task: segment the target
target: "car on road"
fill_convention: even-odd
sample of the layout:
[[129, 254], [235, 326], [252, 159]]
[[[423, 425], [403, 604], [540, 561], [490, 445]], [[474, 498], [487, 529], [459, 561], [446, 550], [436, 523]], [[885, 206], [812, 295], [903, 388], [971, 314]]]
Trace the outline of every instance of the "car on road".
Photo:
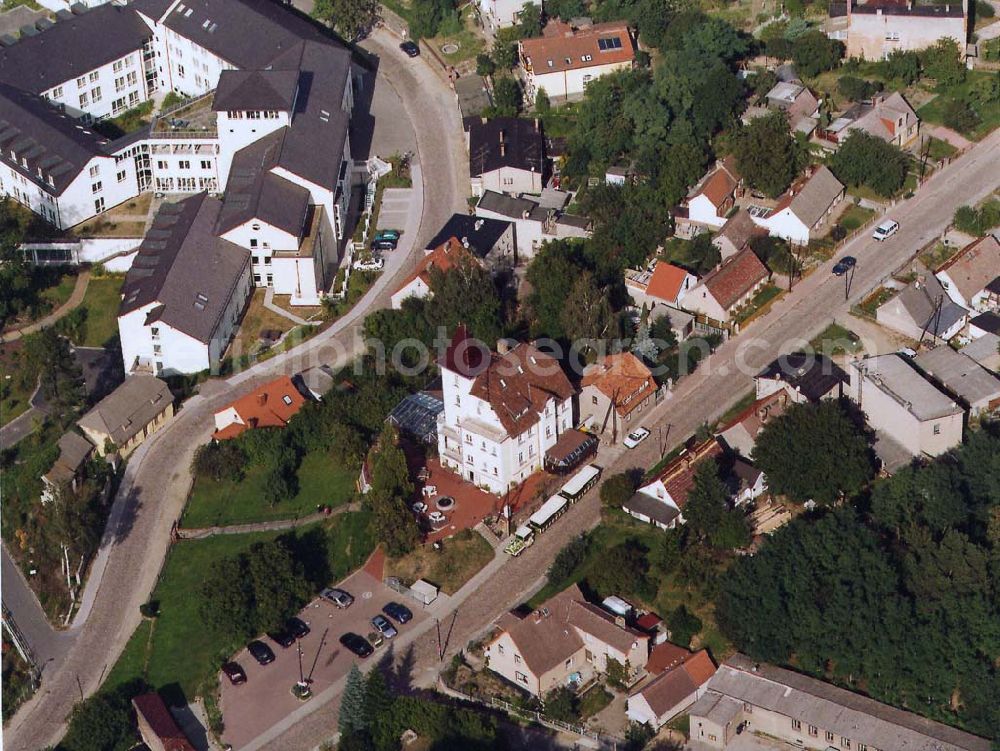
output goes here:
[[351, 606], [354, 601], [354, 597], [344, 590], [337, 588], [327, 588], [321, 591], [320, 596], [335, 605], [341, 609], [345, 609]]
[[836, 276], [841, 276], [847, 273], [850, 267], [846, 265], [842, 262], [839, 262], [834, 265], [832, 269], [832, 273]]
[[229, 680], [232, 685], [238, 685], [246, 682], [247, 678], [246, 674], [241, 665], [236, 662], [227, 662], [222, 665], [221, 669], [223, 673]]
[[411, 506], [412, 511], [418, 514], [424, 513], [429, 509], [426, 503], [422, 501], [416, 501]]
[[631, 432], [622, 440], [625, 447], [631, 449], [636, 447], [650, 435], [650, 431], [645, 428], [641, 427]]
[[296, 641], [295, 636], [286, 630], [281, 630], [267, 633], [268, 637], [283, 648], [287, 648], [293, 645]]
[[398, 242], [400, 235], [400, 231], [389, 229], [384, 229], [376, 232], [374, 237], [374, 241], [390, 241], [394, 243]]
[[875, 240], [880, 242], [886, 240], [897, 232], [899, 228], [899, 224], [892, 220], [885, 220], [875, 228], [872, 236]]
[[384, 260], [380, 257], [373, 257], [373, 258], [362, 260], [360, 259], [354, 262], [353, 267], [355, 270], [364, 271], [377, 271], [382, 269], [384, 265]]
[[841, 258], [839, 262], [840, 263], [849, 268], [854, 268], [857, 264], [857, 259], [854, 257], [849, 255]]
[[396, 249], [397, 245], [397, 241], [388, 239], [376, 239], [371, 243], [370, 248], [373, 251], [391, 251]]
[[383, 636], [387, 639], [392, 639], [398, 634], [397, 630], [385, 616], [381, 615], [376, 615], [371, 620], [372, 626]]
[[364, 637], [352, 632], [348, 632], [339, 637], [339, 642], [347, 649], [358, 657], [365, 658], [374, 653], [374, 647]]
[[414, 58], [420, 55], [419, 46], [412, 41], [406, 41], [399, 45], [400, 49], [411, 58]]
[[297, 617], [291, 617], [286, 623], [285, 630], [289, 633], [296, 639], [301, 639], [310, 633], [310, 628], [304, 621]]
[[381, 611], [400, 624], [404, 624], [412, 620], [412, 612], [406, 607], [399, 603], [393, 601], [386, 603], [383, 607]]
[[259, 640], [253, 640], [248, 645], [248, 650], [251, 656], [261, 665], [269, 664], [275, 660], [274, 652], [263, 642]]

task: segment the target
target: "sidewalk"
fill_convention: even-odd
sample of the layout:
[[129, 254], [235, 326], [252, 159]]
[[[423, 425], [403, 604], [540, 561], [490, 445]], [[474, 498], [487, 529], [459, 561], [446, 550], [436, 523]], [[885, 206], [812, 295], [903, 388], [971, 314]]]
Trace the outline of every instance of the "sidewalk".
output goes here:
[[27, 335], [34, 333], [55, 323], [73, 310], [83, 301], [90, 278], [90, 270], [82, 270], [77, 277], [75, 287], [68, 300], [53, 312], [36, 322], [3, 334], [0, 338], [0, 342], [8, 342], [15, 341]]

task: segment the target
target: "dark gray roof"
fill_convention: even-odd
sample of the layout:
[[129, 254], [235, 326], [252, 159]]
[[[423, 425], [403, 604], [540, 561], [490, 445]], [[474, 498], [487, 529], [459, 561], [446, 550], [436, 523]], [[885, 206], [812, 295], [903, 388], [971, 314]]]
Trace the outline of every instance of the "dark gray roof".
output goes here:
[[282, 129], [253, 143], [237, 152], [231, 166], [222, 210], [219, 215], [217, 233], [223, 234], [255, 218], [297, 236], [301, 235], [309, 204], [309, 190], [269, 171], [276, 165], [286, 129]]
[[133, 9], [143, 14], [153, 20], [159, 20], [175, 0], [134, 0], [129, 4]]
[[473, 176], [484, 174], [503, 167], [510, 167], [542, 173], [544, 164], [544, 139], [541, 129], [534, 120], [515, 118], [496, 118], [484, 121], [477, 117], [469, 117], [464, 120], [465, 129], [469, 132], [470, 171]]
[[465, 214], [454, 214], [427, 244], [427, 249], [435, 249], [453, 237], [457, 239], [467, 246], [468, 250], [481, 259], [487, 256], [511, 225], [509, 222], [495, 219], [478, 217]]
[[990, 312], [986, 312], [978, 315], [970, 320], [970, 325], [994, 334], [1000, 334], [1000, 315]]
[[525, 198], [518, 198], [488, 190], [483, 193], [476, 207], [516, 219], [520, 219], [526, 214], [530, 214], [537, 207], [537, 203]]
[[454, 82], [454, 87], [460, 112], [462, 117], [479, 116], [491, 103], [485, 84], [485, 80], [480, 76], [474, 74], [460, 77]]
[[108, 435], [117, 446], [122, 446], [141, 431], [172, 403], [173, 397], [166, 382], [152, 376], [139, 374], [130, 376], [117, 388], [77, 421], [81, 428]]
[[557, 217], [556, 222], [558, 224], [574, 227], [585, 230], [589, 230], [591, 226], [591, 222], [587, 217], [570, 214], [562, 214]]
[[627, 510], [643, 515], [663, 525], [669, 525], [681, 515], [676, 509], [664, 502], [642, 492], [637, 492], [622, 506]]
[[[0, 84], [0, 160], [48, 192], [60, 195], [93, 157], [102, 156], [107, 140], [68, 117], [40, 97], [4, 84]], [[27, 159], [27, 167], [22, 167], [21, 158]], [[10, 157], [12, 149], [16, 156], [16, 161]], [[44, 177], [38, 177], [39, 168]], [[50, 176], [53, 184], [47, 183]]]
[[222, 206], [221, 202], [201, 193], [177, 203], [166, 203], [160, 208], [135, 257], [122, 289], [123, 299], [119, 315], [123, 315], [150, 304], [158, 303], [147, 315], [146, 323], [160, 321], [202, 342], [209, 342], [250, 260], [249, 251], [215, 236], [214, 232]]
[[294, 102], [300, 74], [298, 70], [240, 70], [231, 69], [222, 71], [213, 100], [213, 111], [244, 110], [260, 110], [291, 111]]
[[320, 40], [332, 44], [337, 44], [315, 24], [275, 0], [182, 0], [163, 19], [164, 25], [223, 59], [244, 70], [264, 70], [280, 56], [292, 49], [300, 46], [303, 40]]
[[69, 431], [59, 439], [58, 444], [60, 451], [59, 457], [44, 477], [49, 483], [56, 484], [70, 482], [76, 475], [95, 447], [88, 439], [73, 431]]
[[838, 365], [824, 355], [797, 352], [783, 355], [766, 366], [756, 377], [766, 379], [784, 381], [811, 401], [816, 401], [823, 397], [836, 387], [838, 383], [848, 383], [848, 376]]
[[[926, 327], [928, 333], [938, 337], [942, 336], [955, 324], [968, 314], [967, 310], [950, 299], [935, 276], [929, 275], [906, 286], [898, 295], [899, 302], [905, 309], [917, 326]], [[940, 316], [937, 311], [937, 300], [941, 301]]]
[[40, 93], [136, 51], [141, 50], [144, 42], [154, 34], [131, 8], [107, 3], [83, 13], [55, 23], [52, 27], [33, 36], [24, 36], [13, 46], [0, 49], [0, 80], [35, 93]]

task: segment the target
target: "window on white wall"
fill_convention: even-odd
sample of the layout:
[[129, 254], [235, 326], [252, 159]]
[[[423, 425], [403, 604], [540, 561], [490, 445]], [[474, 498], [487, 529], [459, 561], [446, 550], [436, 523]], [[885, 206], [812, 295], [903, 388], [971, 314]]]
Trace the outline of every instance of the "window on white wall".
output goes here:
[[91, 98], [92, 102], [96, 104], [102, 100], [101, 87], [98, 86], [91, 90]]
[[100, 197], [95, 200], [94, 204], [95, 208], [95, 212], [99, 213], [104, 211], [105, 205], [104, 197]]

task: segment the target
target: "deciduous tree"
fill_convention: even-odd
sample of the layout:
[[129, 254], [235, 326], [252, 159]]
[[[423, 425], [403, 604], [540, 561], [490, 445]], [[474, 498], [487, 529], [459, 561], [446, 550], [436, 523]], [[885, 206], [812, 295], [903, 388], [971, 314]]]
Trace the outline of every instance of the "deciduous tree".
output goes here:
[[830, 162], [830, 167], [839, 180], [849, 186], [863, 185], [871, 188], [880, 195], [887, 197], [892, 196], [902, 188], [908, 169], [908, 158], [898, 147], [868, 133], [856, 130], [852, 132], [834, 155]]
[[733, 151], [740, 173], [749, 184], [772, 198], [779, 196], [788, 188], [802, 165], [803, 157], [800, 148], [790, 132], [787, 118], [782, 112], [774, 112], [764, 117], [756, 118], [736, 132], [733, 142]]

